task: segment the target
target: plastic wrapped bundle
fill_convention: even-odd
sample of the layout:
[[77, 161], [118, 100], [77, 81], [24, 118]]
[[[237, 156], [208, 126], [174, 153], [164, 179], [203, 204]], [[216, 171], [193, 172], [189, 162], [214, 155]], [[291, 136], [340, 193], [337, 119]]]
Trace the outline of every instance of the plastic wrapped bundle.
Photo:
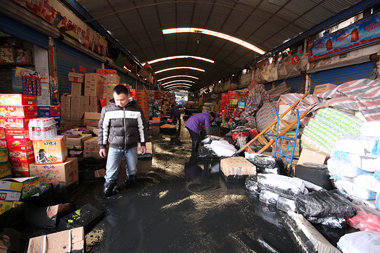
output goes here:
[[330, 217], [343, 218], [350, 218], [357, 214], [355, 208], [349, 200], [344, 197], [339, 191], [335, 190], [329, 191], [323, 191], [313, 192], [307, 195], [299, 196], [297, 197], [296, 202], [297, 212], [303, 215], [307, 218], [309, 217], [322, 218]]
[[379, 133], [380, 125], [380, 121], [373, 121], [369, 122], [366, 122], [362, 124], [360, 131], [361, 134], [367, 136], [371, 136], [380, 137], [380, 131]]
[[357, 211], [357, 215], [351, 218], [346, 220], [347, 224], [352, 227], [358, 229], [362, 231], [375, 231], [380, 232], [380, 212], [374, 209], [364, 205], [356, 205], [355, 207]]
[[259, 174], [257, 175], [258, 179], [258, 182], [259, 188], [269, 189], [276, 193], [294, 196], [300, 195], [304, 194], [305, 190], [305, 185], [302, 179], [297, 178], [293, 178], [280, 175], [270, 174]]
[[319, 224], [332, 228], [342, 229], [346, 227], [346, 220], [343, 218], [330, 217], [322, 218], [309, 217], [308, 220], [309, 221], [312, 223], [317, 224]]
[[344, 253], [349, 253], [353, 252], [358, 253], [376, 253], [380, 252], [380, 233], [375, 231], [360, 231], [357, 232], [346, 234], [340, 238], [337, 244], [338, 248]]
[[213, 141], [210, 146], [213, 151], [220, 157], [229, 157], [233, 156], [236, 152], [237, 151], [234, 146], [228, 143], [229, 142], [224, 140], [220, 140], [218, 141]]
[[357, 167], [361, 169], [366, 171], [373, 172], [377, 170], [380, 170], [380, 157], [376, 156], [361, 156], [359, 155], [346, 152], [338, 151], [334, 150], [332, 153], [332, 157], [336, 158], [343, 161], [349, 162], [352, 166]]
[[363, 200], [375, 200], [376, 196], [376, 192], [366, 189], [351, 182], [344, 180], [339, 180], [335, 182], [335, 186], [340, 190], [352, 196], [359, 198]]
[[262, 190], [260, 191], [259, 200], [262, 202], [267, 204], [268, 205], [276, 205], [279, 198], [280, 197], [279, 194], [276, 193], [269, 190]]
[[380, 155], [380, 137], [376, 137], [366, 136], [355, 134], [357, 135], [350, 135], [346, 136], [342, 139], [340, 139], [335, 142], [334, 149], [338, 151], [340, 151], [347, 152], [359, 155]]
[[351, 178], [359, 176], [359, 175], [368, 174], [369, 172], [362, 170], [357, 167], [353, 166], [351, 163], [337, 159], [338, 158], [330, 158], [327, 162], [329, 174], [333, 174], [341, 175], [347, 177], [351, 177]]
[[254, 157], [253, 161], [250, 161], [257, 167], [263, 169], [274, 169], [276, 165], [276, 160], [274, 157], [266, 155], [258, 155]]
[[370, 173], [370, 174], [361, 175], [357, 177], [353, 178], [352, 182], [356, 185], [357, 185], [366, 189], [370, 190], [374, 192], [380, 192], [380, 180], [379, 180], [374, 177], [374, 173]]
[[296, 208], [295, 199], [291, 199], [280, 196], [277, 202], [277, 209], [280, 210], [284, 212], [291, 211], [296, 211]]
[[211, 160], [211, 155], [209, 151], [210, 150], [205, 147], [199, 147], [198, 152], [198, 156], [199, 160], [205, 161], [206, 160]]
[[336, 248], [314, 228], [312, 224], [305, 219], [302, 215], [295, 213], [289, 210], [285, 216], [284, 215], [283, 222], [284, 226], [288, 232], [294, 242], [298, 247], [299, 250], [304, 253], [322, 253], [340, 253], [340, 251]]
[[256, 193], [260, 192], [259, 191], [258, 187], [257, 178], [256, 176], [249, 176], [246, 178], [245, 185], [246, 189], [251, 192]]

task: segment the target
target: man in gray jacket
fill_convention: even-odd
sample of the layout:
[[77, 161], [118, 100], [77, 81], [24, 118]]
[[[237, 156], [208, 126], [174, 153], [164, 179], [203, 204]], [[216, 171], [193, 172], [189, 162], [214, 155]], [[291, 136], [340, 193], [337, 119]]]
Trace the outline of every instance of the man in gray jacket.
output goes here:
[[[136, 167], [138, 159], [137, 154], [137, 145], [140, 140], [141, 144], [141, 152], [143, 155], [146, 151], [145, 143], [146, 141], [146, 121], [142, 110], [135, 100], [130, 96], [129, 91], [124, 85], [116, 85], [113, 91], [113, 99], [110, 100], [110, 104], [102, 108], [101, 115], [99, 122], [99, 127], [98, 144], [100, 147], [99, 155], [103, 158], [107, 157], [105, 183], [103, 189], [103, 198], [109, 197], [116, 191], [117, 187], [116, 182], [122, 157], [125, 156], [126, 164], [126, 177], [125, 184], [126, 188], [132, 184], [136, 183]], [[107, 155], [106, 144], [109, 144], [108, 157]]]

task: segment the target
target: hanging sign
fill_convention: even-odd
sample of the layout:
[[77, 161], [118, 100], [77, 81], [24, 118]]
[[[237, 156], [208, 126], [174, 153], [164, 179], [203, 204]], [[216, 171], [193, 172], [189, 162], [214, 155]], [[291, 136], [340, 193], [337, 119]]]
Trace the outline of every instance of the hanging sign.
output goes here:
[[101, 55], [106, 55], [107, 49], [107, 41], [101, 36], [93, 30], [84, 22], [74, 14], [65, 6], [57, 0], [17, 0], [16, 2], [35, 14], [47, 21], [55, 27], [78, 40], [79, 42], [87, 48]]
[[85, 67], [79, 66], [79, 72], [86, 73], [86, 68]]
[[319, 39], [314, 41], [312, 46], [309, 50], [309, 61], [315, 60], [323, 57], [346, 51], [350, 49], [365, 45], [366, 44], [372, 43], [380, 40], [380, 14], [379, 14], [357, 22], [332, 34], [323, 37]]

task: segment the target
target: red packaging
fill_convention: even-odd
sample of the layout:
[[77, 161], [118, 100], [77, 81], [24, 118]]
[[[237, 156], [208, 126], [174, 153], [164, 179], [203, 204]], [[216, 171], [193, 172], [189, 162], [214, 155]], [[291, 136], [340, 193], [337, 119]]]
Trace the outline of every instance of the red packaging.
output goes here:
[[28, 118], [37, 117], [38, 115], [38, 108], [36, 105], [32, 105], [28, 106], [0, 106], [0, 116], [5, 117], [11, 117], [24, 118], [24, 117]]
[[106, 70], [104, 69], [96, 69], [96, 73], [97, 73], [101, 75], [106, 75]]
[[33, 151], [33, 142], [29, 139], [8, 139], [7, 137], [7, 142], [8, 150], [11, 151], [22, 151], [24, 152]]
[[11, 169], [12, 173], [12, 177], [16, 178], [21, 177], [29, 177], [30, 175], [29, 169], [28, 171], [19, 171], [22, 170], [18, 168], [14, 168], [12, 167]]
[[37, 102], [36, 97], [37, 96], [32, 95], [14, 94], [1, 94], [0, 97], [0, 105], [24, 105], [36, 105]]
[[9, 151], [9, 160], [11, 164], [20, 164], [24, 162], [29, 163], [29, 164], [35, 162], [34, 151]]
[[4, 140], [2, 141], [6, 140], [5, 134], [6, 132], [4, 128], [0, 128], [0, 140]]
[[0, 118], [0, 127], [3, 127], [9, 129], [28, 129], [28, 125], [31, 118]]
[[61, 114], [61, 105], [57, 105], [59, 106], [50, 106], [50, 116], [60, 116]]
[[117, 74], [117, 71], [112, 69], [105, 69], [106, 75], [113, 74]]
[[29, 130], [25, 129], [5, 129], [6, 137], [6, 139], [28, 139], [29, 137]]
[[6, 140], [0, 140], [0, 148], [7, 148], [7, 144]]

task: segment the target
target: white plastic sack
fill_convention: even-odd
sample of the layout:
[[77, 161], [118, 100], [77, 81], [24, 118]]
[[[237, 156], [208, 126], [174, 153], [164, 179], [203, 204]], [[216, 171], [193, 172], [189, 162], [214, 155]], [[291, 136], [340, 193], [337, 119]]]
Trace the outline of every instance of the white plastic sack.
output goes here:
[[220, 140], [218, 141], [212, 141], [211, 145], [209, 147], [220, 157], [229, 157], [233, 156], [236, 152], [237, 151], [233, 145], [228, 143], [228, 141], [224, 140]]
[[346, 234], [340, 238], [337, 244], [338, 248], [344, 253], [376, 253], [380, 252], [380, 233], [375, 231], [361, 231], [357, 232]]
[[357, 177], [353, 178], [353, 183], [359, 186], [372, 191], [375, 192], [380, 192], [380, 180], [376, 179], [372, 173], [369, 174], [361, 175]]
[[286, 194], [296, 195], [300, 195], [304, 193], [305, 191], [305, 185], [302, 179], [297, 178], [293, 178], [285, 176], [273, 174], [258, 174], [258, 182], [259, 186], [262, 186], [269, 189]]
[[363, 200], [375, 200], [376, 196], [376, 192], [371, 191], [348, 181], [343, 180], [339, 180], [335, 182], [335, 186], [341, 191], [343, 191], [352, 196], [359, 198]]
[[359, 175], [371, 173], [360, 169], [359, 168], [354, 166], [350, 163], [342, 160], [338, 160], [338, 159], [334, 157], [335, 158], [330, 158], [327, 162], [328, 170], [330, 175], [338, 175], [351, 178], [355, 177]]
[[346, 136], [342, 139], [337, 140], [334, 145], [335, 150], [345, 152], [353, 153], [359, 155], [380, 155], [380, 137], [365, 136], [363, 135], [355, 134], [357, 135], [350, 135]]
[[371, 136], [380, 137], [380, 130], [379, 132], [380, 126], [380, 121], [370, 121], [372, 122], [367, 122], [363, 123], [360, 130], [362, 135], [369, 136]]

